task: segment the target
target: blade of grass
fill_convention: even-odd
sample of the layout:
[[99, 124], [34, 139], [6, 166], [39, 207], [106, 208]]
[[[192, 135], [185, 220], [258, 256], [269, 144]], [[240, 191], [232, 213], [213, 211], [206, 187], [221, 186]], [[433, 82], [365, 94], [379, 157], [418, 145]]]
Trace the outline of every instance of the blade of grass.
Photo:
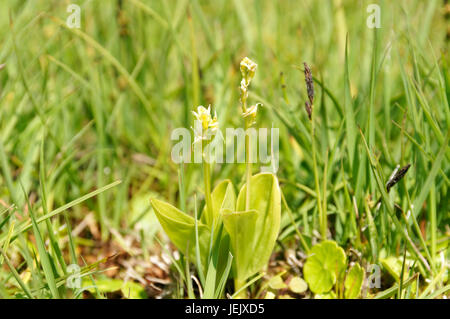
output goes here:
[[400, 222], [397, 218], [395, 214], [394, 207], [385, 189], [385, 187], [381, 177], [377, 169], [378, 167], [376, 163], [373, 158], [361, 129], [360, 128], [360, 132], [372, 170], [377, 183], [378, 188], [381, 194], [390, 216], [396, 227], [398, 232], [401, 234], [414, 254], [418, 257], [422, 265], [430, 272], [431, 272], [430, 266], [426, 260], [414, 244], [411, 239], [406, 229], [403, 228]]
[[[45, 215], [42, 216], [36, 219], [36, 223], [38, 224], [47, 219], [57, 215], [78, 204], [97, 195], [98, 194], [107, 190], [121, 183], [122, 181], [118, 180], [105, 186], [101, 188], [89, 193], [58, 208]], [[32, 223], [27, 222], [29, 223], [25, 223], [14, 233], [13, 238], [17, 237], [20, 234], [32, 228]], [[4, 238], [0, 238], [0, 243], [4, 242]]]
[[3, 257], [8, 267], [16, 280], [22, 289], [25, 293], [30, 299], [34, 299], [34, 298], [30, 290], [26, 284], [23, 281], [17, 271], [12, 264], [4, 251], [0, 247], [0, 253]]
[[[398, 289], [399, 283], [395, 283], [393, 286], [381, 292], [376, 294], [374, 297], [374, 299], [387, 299], [393, 296], [397, 293]], [[405, 288], [412, 284], [418, 278], [418, 274], [415, 274], [415, 275], [409, 278], [403, 282], [403, 287]]]
[[250, 286], [255, 282], [261, 278], [266, 274], [263, 273], [261, 273], [255, 277], [251, 280], [249, 281], [239, 289], [232, 295], [230, 299], [233, 299], [240, 295], [241, 291], [242, 292]]
[[52, 266], [50, 262], [49, 255], [45, 247], [45, 245], [34, 214], [33, 208], [30, 202], [25, 190], [21, 184], [22, 188], [27, 204], [29, 212], [31, 219], [33, 231], [35, 237], [36, 245], [38, 250], [41, 263], [46, 280], [53, 298], [59, 299], [60, 297], [58, 289], [56, 286], [55, 275]]
[[292, 212], [287, 203], [283, 192], [281, 192], [281, 196], [284, 207], [285, 205], [286, 211], [287, 211], [295, 230], [306, 253], [309, 254], [310, 249], [307, 243], [302, 235], [299, 230], [296, 223]]
[[350, 90], [350, 81], [348, 65], [348, 36], [347, 34], [345, 49], [344, 77], [344, 106], [346, 129], [346, 136], [347, 146], [349, 157], [350, 168], [353, 168], [353, 164], [355, 156], [356, 136], [356, 130], [355, 115], [353, 109], [353, 105]]
[[414, 203], [414, 213], [417, 217], [422, 208], [424, 202], [430, 191], [430, 189], [442, 164], [445, 154], [448, 148], [450, 137], [450, 129], [449, 129], [445, 138], [445, 140], [442, 145], [429, 173], [424, 184], [421, 188], [419, 195], [415, 198]]
[[[9, 228], [6, 239], [3, 245], [3, 249], [4, 251], [8, 251], [9, 246], [14, 229], [15, 225], [15, 220], [12, 220], [12, 221]], [[0, 256], [0, 265], [4, 264], [3, 263], [3, 256]]]
[[[46, 178], [44, 156], [44, 133], [41, 141], [40, 152], [40, 167], [39, 172], [41, 188], [42, 207], [43, 209], [44, 215], [48, 213], [47, 204], [47, 199]], [[50, 219], [45, 219], [47, 230], [49, 237], [51, 246], [55, 254], [62, 271], [66, 275], [66, 265], [61, 251], [59, 247], [58, 242], [54, 234], [53, 228], [51, 224]]]
[[221, 294], [222, 294], [225, 287], [226, 282], [228, 278], [229, 274], [231, 270], [233, 257], [231, 253], [229, 251], [229, 255], [227, 260], [227, 264], [219, 282], [217, 286], [217, 287], [214, 298], [219, 298]]

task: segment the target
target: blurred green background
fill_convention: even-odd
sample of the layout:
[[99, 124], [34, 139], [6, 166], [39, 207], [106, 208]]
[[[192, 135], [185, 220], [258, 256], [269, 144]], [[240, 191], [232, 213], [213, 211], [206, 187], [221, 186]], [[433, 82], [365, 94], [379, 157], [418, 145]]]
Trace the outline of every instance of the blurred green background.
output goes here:
[[[280, 166], [278, 175], [288, 202], [308, 240], [312, 241], [317, 224], [314, 198], [309, 191], [314, 189], [311, 155], [311, 138], [304, 106], [306, 96], [302, 62], [308, 62], [317, 81], [315, 113], [319, 171], [331, 193], [328, 200], [331, 236], [341, 244], [354, 244], [352, 231], [346, 231], [354, 201], [363, 215], [366, 200], [377, 201], [378, 195], [357, 127], [361, 127], [387, 179], [397, 165], [412, 164], [407, 180], [393, 196], [406, 211], [412, 202], [422, 204], [413, 211], [428, 243], [432, 232], [436, 233], [435, 243], [448, 236], [448, 133], [448, 27], [449, 5], [441, 1], [255, 1], [186, 1], [129, 0], [53, 1], [46, 0], [22, 1], [7, 0], [0, 3], [0, 62], [6, 65], [0, 72], [0, 197], [3, 208], [16, 204], [15, 218], [20, 221], [29, 220], [22, 185], [37, 213], [42, 214], [39, 171], [40, 147], [43, 140], [48, 212], [119, 179], [122, 183], [70, 209], [66, 221], [62, 215], [52, 218], [51, 225], [62, 239], [66, 234], [61, 228], [68, 219], [74, 228], [92, 212], [94, 217], [93, 228], [76, 237], [77, 253], [83, 254], [82, 246], [92, 247], [113, 240], [123, 249], [132, 250], [133, 245], [145, 251], [154, 246], [153, 235], [159, 229], [149, 204], [149, 197], [158, 197], [179, 206], [179, 167], [170, 160], [172, 129], [179, 127], [191, 128], [193, 120], [191, 111], [199, 105], [214, 105], [221, 128], [241, 126], [239, 98], [239, 61], [247, 55], [259, 65], [251, 89], [250, 100], [264, 103], [258, 114], [258, 127], [280, 127]], [[187, 210], [192, 213], [194, 192], [202, 200], [202, 181], [200, 164], [184, 166]], [[388, 233], [389, 222], [376, 215], [375, 220], [379, 232], [378, 245], [397, 255], [401, 235]], [[215, 165], [214, 180], [229, 178], [237, 185], [243, 185], [244, 164]], [[373, 3], [380, 5], [381, 29], [367, 27], [367, 6]], [[66, 10], [70, 3], [81, 7], [81, 28], [68, 28], [65, 22], [71, 13]], [[295, 233], [285, 215], [281, 239], [292, 240]], [[433, 166], [441, 148], [446, 148], [437, 168]], [[438, 212], [434, 226], [430, 225], [430, 209]], [[343, 184], [349, 189], [350, 204], [343, 190]], [[356, 152], [355, 158], [349, 158], [351, 144]], [[348, 35], [348, 60], [344, 55]], [[282, 90], [281, 71], [287, 88]], [[5, 239], [8, 226], [0, 230]], [[419, 235], [415, 233], [413, 241], [419, 243]], [[348, 65], [348, 82], [345, 73]]]

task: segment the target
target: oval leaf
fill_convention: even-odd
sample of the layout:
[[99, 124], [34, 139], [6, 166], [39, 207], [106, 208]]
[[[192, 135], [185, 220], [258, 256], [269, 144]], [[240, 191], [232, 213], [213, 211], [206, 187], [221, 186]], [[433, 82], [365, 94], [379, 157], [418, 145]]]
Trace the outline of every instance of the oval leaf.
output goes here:
[[201, 221], [212, 229], [213, 225], [216, 231], [218, 226], [221, 222], [221, 218], [220, 211], [223, 209], [235, 210], [236, 196], [232, 184], [230, 180], [224, 180], [217, 185], [211, 194], [212, 199], [213, 213], [213, 220], [209, 220], [206, 211], [206, 204], [203, 210], [201, 217]]
[[344, 286], [345, 290], [344, 291], [344, 295], [346, 299], [355, 299], [359, 297], [361, 290], [364, 278], [364, 271], [358, 263], [357, 263], [352, 266], [347, 275], [345, 281]]
[[[186, 254], [186, 248], [189, 247], [189, 257], [193, 262], [196, 256], [195, 251], [196, 244], [195, 227], [195, 219], [179, 210], [175, 207], [162, 201], [156, 199], [152, 199], [151, 204], [162, 227], [172, 242], [182, 253]], [[211, 234], [209, 228], [198, 220], [197, 228], [198, 226], [198, 232], [200, 255], [205, 259], [201, 262], [205, 262], [208, 255], [210, 239]]]
[[303, 269], [305, 279], [310, 287], [311, 291], [317, 294], [322, 294], [330, 291], [340, 274], [345, 269], [346, 261], [346, 257], [343, 249], [338, 246], [336, 242], [328, 240], [316, 245], [311, 249], [311, 253], [306, 262]]
[[293, 292], [299, 294], [300, 294], [306, 291], [308, 287], [307, 283], [300, 277], [293, 277], [289, 283], [289, 289]]
[[247, 278], [246, 275], [250, 272], [249, 267], [253, 256], [250, 252], [253, 248], [253, 243], [255, 231], [255, 226], [258, 216], [258, 212], [254, 210], [250, 211], [234, 212], [230, 210], [223, 210], [222, 213], [224, 226], [229, 235], [235, 263], [235, 269], [237, 278], [244, 280]]
[[[235, 251], [235, 257], [238, 279], [244, 280], [261, 270], [266, 266], [273, 250], [280, 227], [281, 203], [281, 195], [277, 178], [272, 173], [261, 173], [251, 177], [251, 192], [249, 210], [256, 212], [256, 216], [252, 218], [247, 227], [243, 229], [246, 233], [247, 242], [238, 244], [243, 251], [236, 255], [238, 251]], [[246, 186], [244, 185], [240, 191], [238, 196], [236, 208], [237, 212], [246, 210], [245, 206]], [[238, 242], [230, 235], [232, 244]]]

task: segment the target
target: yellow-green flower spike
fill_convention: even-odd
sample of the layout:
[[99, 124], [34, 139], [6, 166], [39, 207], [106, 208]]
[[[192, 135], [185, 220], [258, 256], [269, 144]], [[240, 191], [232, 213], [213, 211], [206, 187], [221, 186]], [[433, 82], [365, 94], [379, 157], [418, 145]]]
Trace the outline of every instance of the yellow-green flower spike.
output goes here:
[[193, 129], [195, 134], [195, 138], [194, 143], [201, 140], [208, 140], [208, 133], [213, 136], [217, 132], [218, 128], [218, 121], [216, 113], [213, 118], [211, 115], [211, 108], [209, 105], [207, 110], [204, 106], [197, 106], [197, 112], [193, 111], [191, 112], [195, 115], [195, 120], [201, 122], [201, 127], [195, 126]]
[[241, 61], [240, 66], [240, 68], [242, 76], [245, 81], [247, 87], [250, 83], [255, 74], [257, 66], [258, 65], [247, 57], [246, 57]]

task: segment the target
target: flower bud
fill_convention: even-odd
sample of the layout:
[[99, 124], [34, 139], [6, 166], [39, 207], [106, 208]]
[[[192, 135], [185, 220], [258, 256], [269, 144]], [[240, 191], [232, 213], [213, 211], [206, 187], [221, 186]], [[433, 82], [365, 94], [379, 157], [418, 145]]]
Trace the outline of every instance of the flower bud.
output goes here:
[[255, 122], [256, 117], [258, 108], [259, 105], [263, 105], [260, 103], [258, 103], [250, 107], [243, 113], [243, 117], [245, 118], [249, 117], [251, 120], [250, 125], [254, 124]]
[[194, 125], [194, 129], [195, 139], [194, 143], [201, 140], [208, 140], [210, 136], [216, 133], [218, 129], [218, 121], [216, 113], [213, 118], [211, 115], [211, 108], [209, 105], [208, 109], [202, 106], [198, 106], [197, 112], [192, 112], [195, 117], [195, 121], [200, 123], [200, 125]]
[[245, 81], [246, 86], [248, 86], [253, 78], [255, 74], [257, 66], [258, 65], [247, 57], [246, 57], [241, 61], [240, 66], [240, 68], [242, 76]]

